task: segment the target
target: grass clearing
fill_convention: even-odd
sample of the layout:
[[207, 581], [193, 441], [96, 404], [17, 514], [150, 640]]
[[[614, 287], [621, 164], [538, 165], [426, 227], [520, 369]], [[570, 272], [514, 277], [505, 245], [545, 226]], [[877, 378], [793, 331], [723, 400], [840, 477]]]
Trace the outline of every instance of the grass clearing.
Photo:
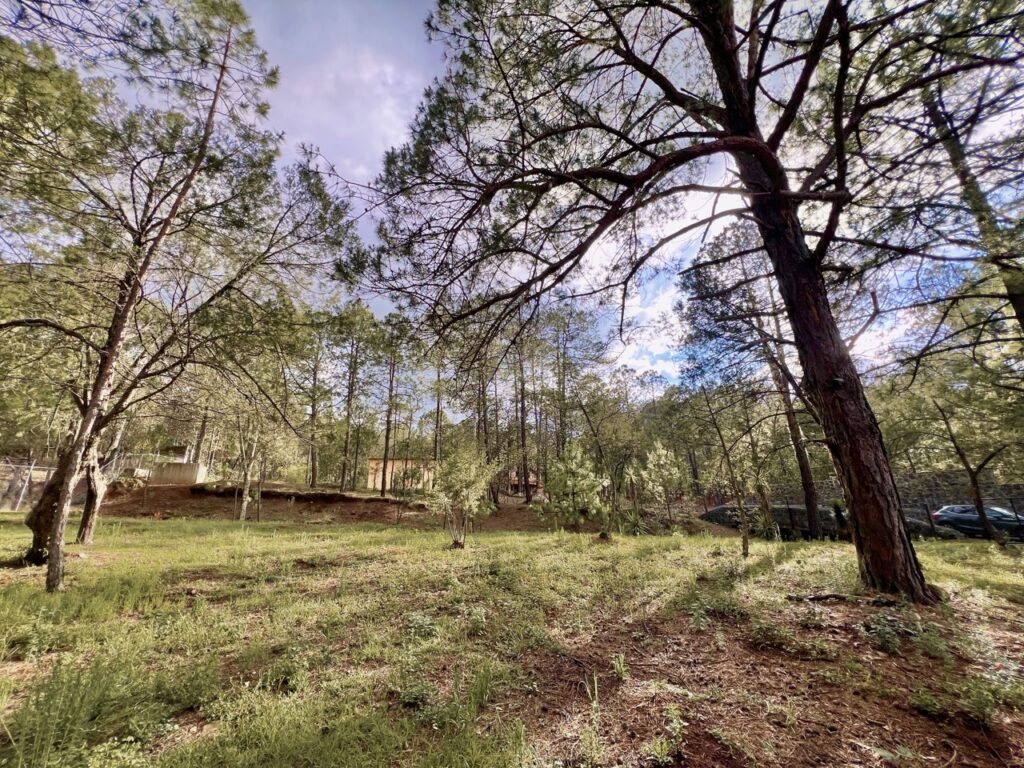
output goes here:
[[[798, 765], [824, 761], [885, 765], [886, 755], [900, 755], [900, 765], [940, 765], [956, 754], [981, 766], [1023, 759], [1024, 563], [1018, 551], [975, 542], [922, 542], [918, 550], [927, 572], [951, 596], [947, 605], [927, 611], [909, 605], [873, 606], [866, 600], [810, 604], [786, 596], [856, 591], [856, 564], [849, 544], [754, 542], [750, 559], [739, 558], [736, 542], [704, 535], [597, 539], [591, 534], [492, 531], [471, 536], [466, 551], [446, 551], [444, 533], [389, 525], [242, 524], [225, 521], [107, 519], [90, 549], [70, 548], [68, 591], [47, 596], [39, 569], [0, 571], [0, 766], [53, 766], [509, 766]], [[16, 554], [27, 533], [12, 515], [0, 516], [0, 559]]]

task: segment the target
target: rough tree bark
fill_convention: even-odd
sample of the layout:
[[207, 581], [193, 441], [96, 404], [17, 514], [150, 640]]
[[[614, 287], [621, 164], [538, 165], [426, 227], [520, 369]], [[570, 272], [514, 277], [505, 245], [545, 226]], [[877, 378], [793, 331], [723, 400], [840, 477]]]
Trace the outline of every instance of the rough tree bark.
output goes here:
[[[82, 516], [76, 538], [76, 543], [84, 545], [92, 544], [95, 529], [109, 483], [104, 465], [108, 464], [119, 452], [128, 420], [122, 419], [111, 443], [104, 454], [100, 454], [95, 440], [90, 448], [85, 472], [86, 494]], [[205, 431], [205, 411], [204, 420], [200, 435]]]
[[752, 140], [733, 154], [742, 183], [751, 193], [751, 210], [772, 266], [796, 344], [803, 375], [802, 388], [818, 413], [828, 446], [839, 471], [851, 519], [861, 579], [868, 588], [905, 595], [917, 603], [930, 604], [939, 601], [939, 593], [927, 584], [907, 532], [898, 491], [878, 424], [831, 309], [819, 259], [808, 247], [782, 163], [757, 126], [748, 88], [737, 54], [738, 46], [731, 4], [691, 2], [691, 9], [701, 23], [701, 31], [724, 102], [726, 127], [730, 135]]
[[86, 493], [82, 516], [76, 538], [76, 543], [86, 545], [92, 544], [96, 525], [107, 487], [107, 481], [102, 466], [102, 461], [95, 446], [90, 449], [85, 469]]

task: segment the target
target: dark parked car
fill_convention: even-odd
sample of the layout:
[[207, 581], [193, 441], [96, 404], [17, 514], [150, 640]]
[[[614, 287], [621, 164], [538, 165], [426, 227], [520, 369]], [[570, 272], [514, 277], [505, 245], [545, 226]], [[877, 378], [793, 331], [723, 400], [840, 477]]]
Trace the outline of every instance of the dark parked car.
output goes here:
[[[943, 525], [951, 527], [968, 536], [986, 536], [976, 509], [973, 505], [947, 505], [932, 513], [932, 518], [937, 525]], [[985, 506], [986, 514], [996, 531], [1016, 539], [1024, 539], [1024, 518], [1020, 518], [1012, 511], [999, 507], [993, 507]]]

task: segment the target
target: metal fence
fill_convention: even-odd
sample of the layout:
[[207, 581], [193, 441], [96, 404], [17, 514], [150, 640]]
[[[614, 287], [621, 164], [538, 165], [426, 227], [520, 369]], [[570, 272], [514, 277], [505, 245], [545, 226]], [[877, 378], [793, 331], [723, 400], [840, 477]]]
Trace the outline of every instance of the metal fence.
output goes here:
[[11, 509], [16, 512], [31, 501], [49, 479], [55, 468], [40, 462], [34, 461], [25, 462], [21, 460], [4, 457], [0, 461], [0, 508]]

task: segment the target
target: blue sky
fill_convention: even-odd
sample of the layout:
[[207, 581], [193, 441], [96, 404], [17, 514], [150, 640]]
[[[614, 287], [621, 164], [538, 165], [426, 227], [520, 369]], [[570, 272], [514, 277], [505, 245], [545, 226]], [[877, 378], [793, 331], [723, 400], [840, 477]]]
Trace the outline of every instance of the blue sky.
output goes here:
[[[270, 94], [272, 127], [285, 132], [288, 147], [312, 143], [349, 181], [370, 182], [377, 173], [384, 151], [404, 140], [423, 91], [443, 70], [443, 48], [428, 41], [424, 23], [435, 0], [243, 0], [260, 42], [281, 72], [279, 86]], [[673, 275], [661, 275], [636, 292], [629, 302], [627, 315], [647, 331], [636, 334], [627, 345], [617, 344], [612, 349], [619, 362], [641, 370], [655, 370], [673, 380], [677, 374], [674, 332], [667, 332], [662, 322], [676, 294]]]
[[424, 88], [443, 68], [441, 46], [428, 43], [424, 23], [433, 6], [433, 0], [244, 0], [259, 40], [281, 72], [280, 84], [271, 95], [271, 125], [285, 132], [289, 144], [309, 143], [317, 146], [345, 178], [363, 182], [371, 180], [377, 172], [383, 151], [403, 140]]

